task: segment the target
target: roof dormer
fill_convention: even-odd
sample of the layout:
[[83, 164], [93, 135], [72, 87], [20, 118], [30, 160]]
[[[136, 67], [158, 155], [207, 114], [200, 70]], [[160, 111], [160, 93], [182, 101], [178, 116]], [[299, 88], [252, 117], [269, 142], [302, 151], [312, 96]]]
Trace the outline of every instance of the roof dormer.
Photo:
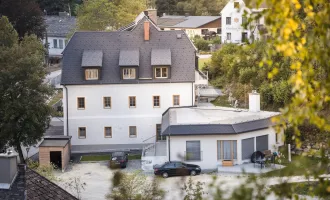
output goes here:
[[102, 66], [103, 56], [103, 52], [100, 50], [84, 50], [83, 53], [81, 66], [84, 68], [85, 80], [99, 80], [100, 78], [100, 70]]
[[170, 67], [172, 63], [171, 60], [171, 50], [169, 49], [152, 49], [151, 54], [151, 64], [153, 68], [153, 77], [156, 79], [166, 79], [170, 78]]
[[139, 50], [137, 49], [134, 49], [130, 50], [121, 50], [120, 52], [119, 61], [119, 65], [121, 69], [120, 71], [122, 80], [123, 79], [137, 79], [137, 68], [139, 65]]

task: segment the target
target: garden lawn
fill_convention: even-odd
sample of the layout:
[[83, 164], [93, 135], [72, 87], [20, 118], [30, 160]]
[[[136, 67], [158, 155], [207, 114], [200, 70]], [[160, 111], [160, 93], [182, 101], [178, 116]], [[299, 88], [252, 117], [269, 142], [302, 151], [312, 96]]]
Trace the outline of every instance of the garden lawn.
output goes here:
[[[110, 154], [106, 154], [104, 155], [86, 155], [82, 156], [81, 161], [105, 161], [110, 160], [110, 156], [111, 156]], [[137, 160], [141, 159], [141, 155], [135, 154], [131, 154], [129, 155], [128, 156], [128, 160]]]
[[61, 99], [63, 98], [63, 95], [62, 90], [58, 90], [58, 93], [52, 97], [52, 98], [48, 104], [50, 106], [54, 105], [56, 103]]
[[232, 107], [228, 101], [228, 96], [224, 95], [222, 96], [220, 96], [215, 99], [216, 100], [211, 101], [212, 104], [216, 106], [227, 107]]

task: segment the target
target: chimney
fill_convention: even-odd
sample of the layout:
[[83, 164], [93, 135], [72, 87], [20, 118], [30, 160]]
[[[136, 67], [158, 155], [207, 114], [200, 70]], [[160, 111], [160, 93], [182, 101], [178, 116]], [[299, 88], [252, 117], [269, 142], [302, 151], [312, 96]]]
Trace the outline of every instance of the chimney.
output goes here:
[[144, 24], [144, 40], [147, 41], [150, 39], [150, 25], [149, 21], [145, 21]]
[[1, 168], [0, 173], [0, 189], [10, 189], [11, 185], [14, 181], [17, 175], [18, 170], [17, 169], [17, 154], [15, 153], [7, 152], [9, 153], [4, 153], [0, 154], [0, 164]]
[[249, 111], [252, 112], [260, 112], [260, 95], [256, 90], [252, 90], [252, 93], [249, 93]]
[[154, 9], [150, 8], [148, 9], [147, 10], [147, 16], [148, 16], [150, 20], [152, 20], [153, 23], [157, 25], [157, 17], [158, 19], [157, 14], [157, 9]]

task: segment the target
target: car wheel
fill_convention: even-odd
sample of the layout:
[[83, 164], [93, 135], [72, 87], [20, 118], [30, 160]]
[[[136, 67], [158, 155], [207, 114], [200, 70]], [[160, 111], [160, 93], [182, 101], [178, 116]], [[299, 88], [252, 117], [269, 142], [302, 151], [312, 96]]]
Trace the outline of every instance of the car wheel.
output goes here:
[[163, 178], [168, 178], [168, 174], [169, 173], [165, 172], [162, 174]]
[[194, 170], [193, 169], [190, 173], [191, 176], [195, 176], [196, 175], [196, 171]]

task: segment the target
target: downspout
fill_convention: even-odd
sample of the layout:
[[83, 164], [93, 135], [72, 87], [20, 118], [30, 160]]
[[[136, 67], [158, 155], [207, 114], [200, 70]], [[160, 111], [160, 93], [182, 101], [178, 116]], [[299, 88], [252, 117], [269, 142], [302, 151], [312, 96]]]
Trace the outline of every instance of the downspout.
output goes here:
[[194, 84], [193, 86], [194, 83], [192, 81], [192, 106], [194, 106]]
[[67, 128], [66, 126], [67, 132], [67, 134], [65, 135], [69, 136], [68, 132], [69, 134], [69, 130], [68, 115], [68, 90], [66, 86], [67, 85], [62, 85], [65, 87], [66, 93], [66, 120]]
[[169, 127], [169, 131], [168, 144], [169, 160], [170, 163], [171, 159], [171, 155], [170, 146], [171, 148], [170, 143], [170, 134], [171, 136], [170, 125]]

